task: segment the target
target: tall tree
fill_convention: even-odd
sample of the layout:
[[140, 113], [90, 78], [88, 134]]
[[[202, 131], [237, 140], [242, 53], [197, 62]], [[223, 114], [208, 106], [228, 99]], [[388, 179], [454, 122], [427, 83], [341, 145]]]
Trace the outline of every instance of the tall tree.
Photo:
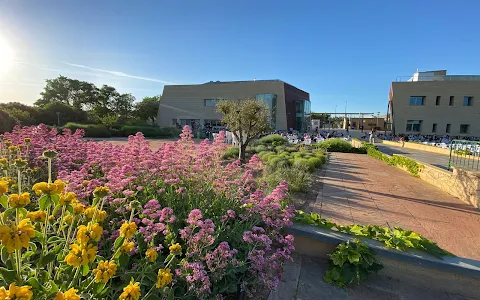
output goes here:
[[74, 107], [78, 109], [88, 108], [90, 106], [97, 100], [98, 89], [91, 83], [68, 78], [60, 75], [60, 76], [54, 79], [46, 79], [46, 85], [43, 92], [41, 92], [41, 98], [34, 102], [36, 106], [42, 107], [50, 103], [57, 102], [63, 103]]
[[161, 94], [156, 96], [150, 97], [144, 97], [141, 102], [136, 103], [134, 113], [135, 117], [141, 120], [146, 121], [150, 120], [153, 124], [155, 121], [157, 116], [161, 98]]
[[269, 110], [264, 102], [253, 99], [248, 99], [246, 100], [223, 100], [218, 103], [216, 107], [218, 112], [222, 113], [223, 115], [222, 121], [226, 124], [229, 131], [231, 131], [239, 143], [239, 158], [242, 163], [245, 163], [246, 153], [246, 148], [252, 139], [256, 138], [261, 134], [269, 131], [270, 127]]

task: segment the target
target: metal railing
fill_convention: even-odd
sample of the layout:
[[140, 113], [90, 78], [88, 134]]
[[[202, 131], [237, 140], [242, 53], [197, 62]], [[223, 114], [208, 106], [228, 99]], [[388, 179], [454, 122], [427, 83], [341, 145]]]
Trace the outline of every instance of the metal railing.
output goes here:
[[480, 141], [454, 140], [450, 143], [450, 153], [448, 169], [451, 169], [451, 167], [459, 167], [471, 170], [478, 171], [480, 170]]

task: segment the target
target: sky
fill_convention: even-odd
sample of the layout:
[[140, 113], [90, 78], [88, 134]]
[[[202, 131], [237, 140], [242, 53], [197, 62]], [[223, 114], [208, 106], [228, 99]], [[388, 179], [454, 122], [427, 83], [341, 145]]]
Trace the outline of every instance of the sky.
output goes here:
[[4, 50], [0, 49], [0, 76], [0, 102], [16, 101], [29, 104], [37, 100], [46, 80], [61, 75], [102, 85], [106, 84], [116, 87], [121, 93], [132, 93], [139, 101], [142, 97], [162, 94], [164, 84], [197, 84], [218, 80], [223, 81], [265, 79], [280, 79], [310, 93], [313, 112], [343, 112], [345, 108], [349, 112], [386, 112], [391, 81], [408, 79], [417, 69], [421, 71], [447, 69], [449, 74], [480, 74], [480, 47], [478, 13], [480, 6], [478, 1], [411, 0], [397, 1], [373, 0], [361, 1], [245, 0], [241, 1], [217, 0], [138, 1], [115, 0], [0, 0], [0, 48], [7, 43], [12, 57], [8, 69]]

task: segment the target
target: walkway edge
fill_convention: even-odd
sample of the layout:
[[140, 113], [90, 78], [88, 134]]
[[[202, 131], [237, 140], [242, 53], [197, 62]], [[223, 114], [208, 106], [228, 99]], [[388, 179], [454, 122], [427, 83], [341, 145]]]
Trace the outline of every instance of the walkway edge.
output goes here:
[[[397, 261], [427, 268], [469, 277], [480, 278], [480, 261], [458, 257], [445, 256], [443, 260], [424, 252], [414, 249], [404, 252], [384, 247], [383, 243], [370, 239], [359, 237], [361, 240], [376, 252], [378, 256]], [[340, 243], [347, 241], [353, 241], [355, 237], [345, 234], [327, 229], [306, 225], [295, 224], [287, 231], [297, 237], [302, 237], [325, 243], [330, 244], [334, 247]]]

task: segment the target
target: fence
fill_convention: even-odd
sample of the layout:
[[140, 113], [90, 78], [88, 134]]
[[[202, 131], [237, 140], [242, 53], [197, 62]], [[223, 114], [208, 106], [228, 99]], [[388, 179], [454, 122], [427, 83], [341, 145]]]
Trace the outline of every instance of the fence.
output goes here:
[[476, 141], [458, 140], [453, 140], [450, 145], [450, 152], [449, 163], [448, 168], [455, 167], [460, 167], [471, 170], [478, 171], [480, 170], [480, 142]]

